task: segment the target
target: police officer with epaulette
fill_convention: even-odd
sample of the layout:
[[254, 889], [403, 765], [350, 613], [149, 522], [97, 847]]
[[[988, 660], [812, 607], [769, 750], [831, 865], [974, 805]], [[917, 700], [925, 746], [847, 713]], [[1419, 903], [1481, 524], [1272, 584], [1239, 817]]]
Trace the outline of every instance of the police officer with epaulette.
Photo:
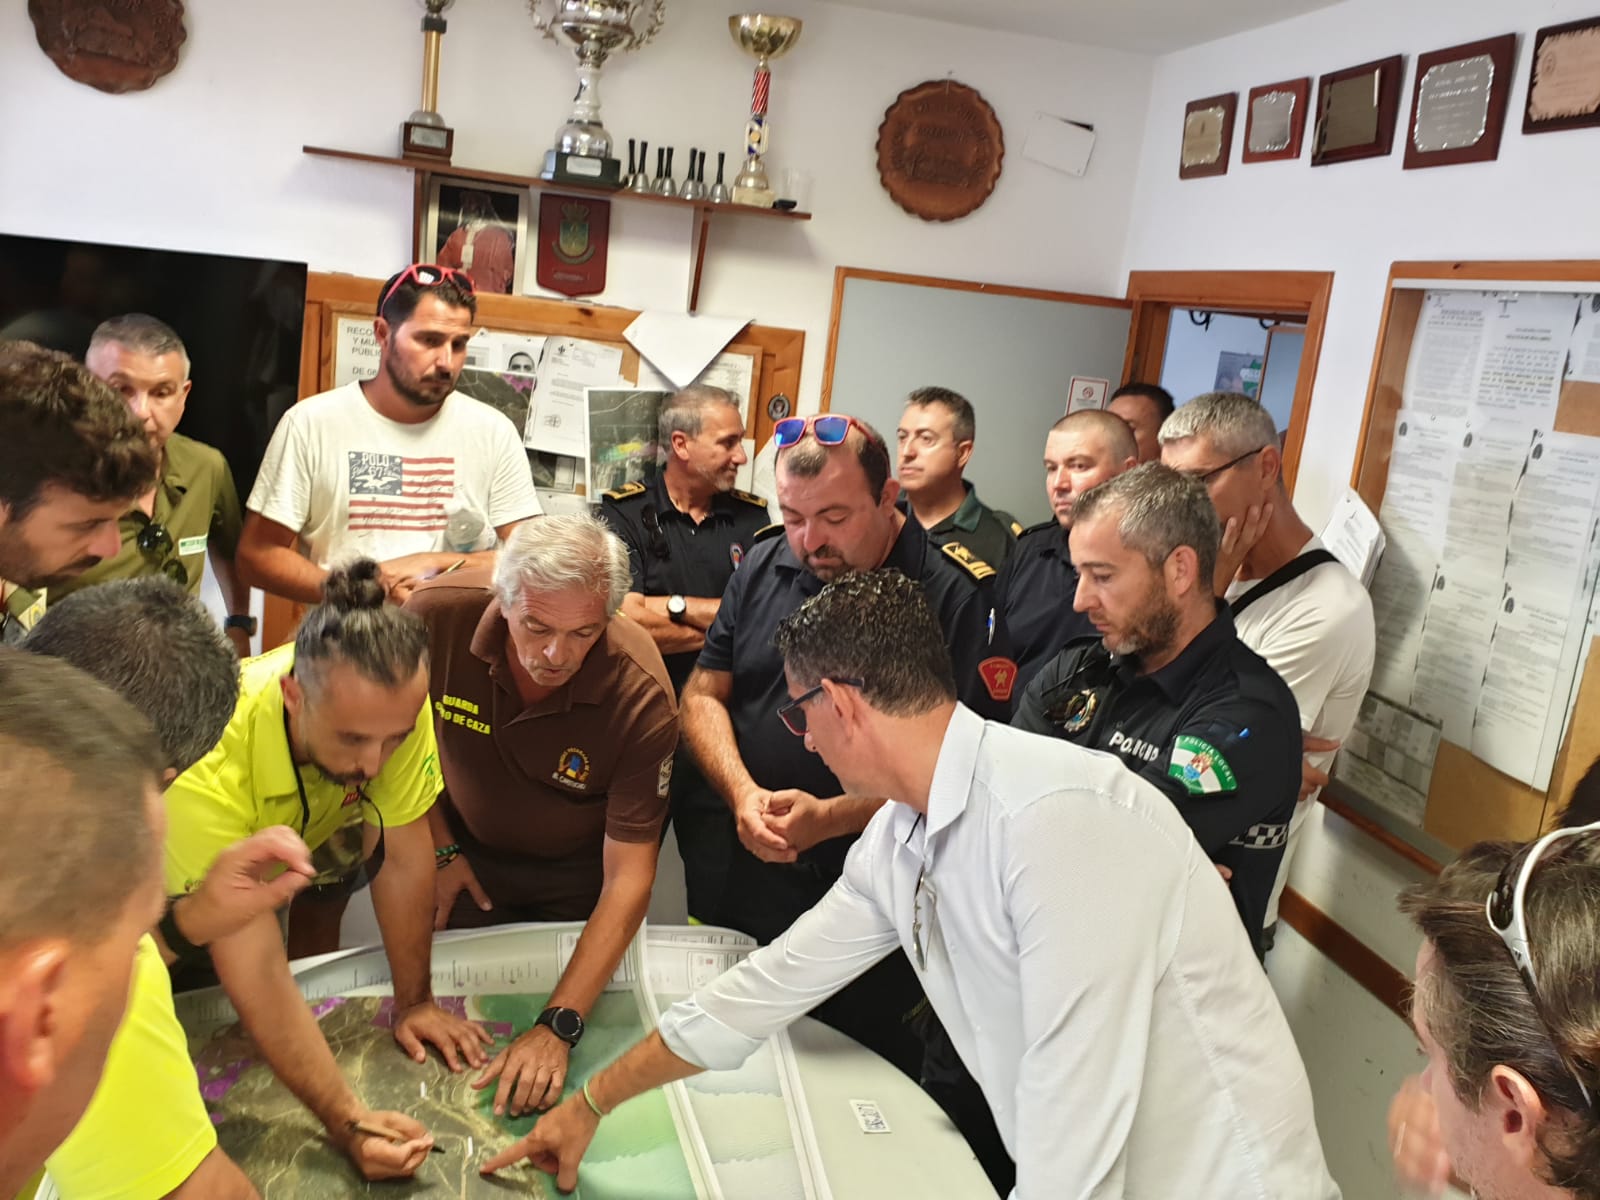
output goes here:
[[621, 610], [649, 632], [661, 652], [676, 691], [681, 692], [717, 613], [726, 584], [752, 545], [756, 533], [770, 523], [764, 499], [733, 487], [739, 468], [749, 461], [742, 445], [745, 432], [738, 403], [730, 393], [720, 387], [693, 385], [672, 396], [660, 410], [658, 440], [666, 455], [666, 466], [648, 483], [635, 482], [604, 493], [599, 513], [628, 548], [633, 584]]
[[989, 508], [979, 498], [972, 484], [963, 479], [963, 470], [971, 458], [975, 446], [976, 418], [971, 402], [956, 392], [942, 387], [925, 387], [910, 393], [897, 431], [900, 508], [921, 525], [929, 539], [940, 545], [955, 541], [990, 566], [999, 568], [1011, 553], [1021, 526], [1006, 513]]
[[1067, 546], [1074, 502], [1084, 491], [1138, 464], [1134, 433], [1120, 417], [1102, 410], [1082, 410], [1055, 421], [1046, 438], [1044, 457], [1046, 493], [1054, 515], [1051, 519], [1023, 530], [996, 581], [995, 646], [1015, 662], [1017, 671], [1015, 697], [1020, 696], [1033, 676], [1072, 639], [1093, 633], [1091, 624], [1072, 606], [1078, 578]]
[[1229, 610], [1214, 599], [1212, 580], [1220, 534], [1216, 513], [1202, 484], [1160, 464], [1146, 464], [1087, 491], [1076, 502], [1070, 538], [1072, 558], [1080, 574], [1075, 604], [1101, 636], [1075, 640], [1040, 671], [1024, 692], [1013, 725], [1112, 753], [1171, 798], [1212, 860], [1231, 874], [1229, 884], [1247, 935], [1259, 956], [1262, 924], [1299, 792], [1301, 732], [1293, 693], [1272, 668], [1238, 639]]

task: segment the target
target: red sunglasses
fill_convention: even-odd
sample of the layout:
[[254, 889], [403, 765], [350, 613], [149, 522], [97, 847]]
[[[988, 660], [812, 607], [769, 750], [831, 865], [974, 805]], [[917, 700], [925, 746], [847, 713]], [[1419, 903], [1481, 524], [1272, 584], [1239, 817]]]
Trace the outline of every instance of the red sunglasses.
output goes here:
[[423, 288], [434, 288], [449, 282], [470, 295], [475, 294], [474, 284], [467, 273], [459, 269], [430, 264], [414, 263], [404, 270], [387, 289], [379, 303], [378, 310], [380, 314], [400, 286], [409, 281]]

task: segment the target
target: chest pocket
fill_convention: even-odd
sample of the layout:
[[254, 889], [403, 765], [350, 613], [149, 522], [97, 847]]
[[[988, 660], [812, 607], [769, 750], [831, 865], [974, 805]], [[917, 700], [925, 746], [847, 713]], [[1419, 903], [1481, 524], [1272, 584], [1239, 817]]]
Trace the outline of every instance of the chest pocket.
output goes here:
[[588, 753], [580, 747], [568, 746], [563, 750], [548, 777], [550, 785], [572, 804], [581, 805], [603, 804], [607, 798], [609, 779], [594, 769]]

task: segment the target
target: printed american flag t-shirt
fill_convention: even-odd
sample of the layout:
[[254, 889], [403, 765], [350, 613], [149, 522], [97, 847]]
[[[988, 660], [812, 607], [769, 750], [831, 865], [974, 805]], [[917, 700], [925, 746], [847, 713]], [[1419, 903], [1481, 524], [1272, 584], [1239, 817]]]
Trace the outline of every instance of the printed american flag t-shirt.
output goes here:
[[447, 523], [446, 504], [451, 498], [455, 487], [455, 462], [453, 457], [416, 457], [374, 452], [348, 451], [349, 531], [440, 532]]

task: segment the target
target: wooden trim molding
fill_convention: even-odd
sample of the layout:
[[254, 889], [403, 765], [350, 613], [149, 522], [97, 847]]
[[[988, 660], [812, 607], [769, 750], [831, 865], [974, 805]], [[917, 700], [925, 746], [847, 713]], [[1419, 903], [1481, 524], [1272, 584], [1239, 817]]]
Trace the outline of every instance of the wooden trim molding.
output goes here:
[[1285, 888], [1280, 901], [1280, 918], [1332, 961], [1409, 1026], [1411, 980], [1292, 888]]

